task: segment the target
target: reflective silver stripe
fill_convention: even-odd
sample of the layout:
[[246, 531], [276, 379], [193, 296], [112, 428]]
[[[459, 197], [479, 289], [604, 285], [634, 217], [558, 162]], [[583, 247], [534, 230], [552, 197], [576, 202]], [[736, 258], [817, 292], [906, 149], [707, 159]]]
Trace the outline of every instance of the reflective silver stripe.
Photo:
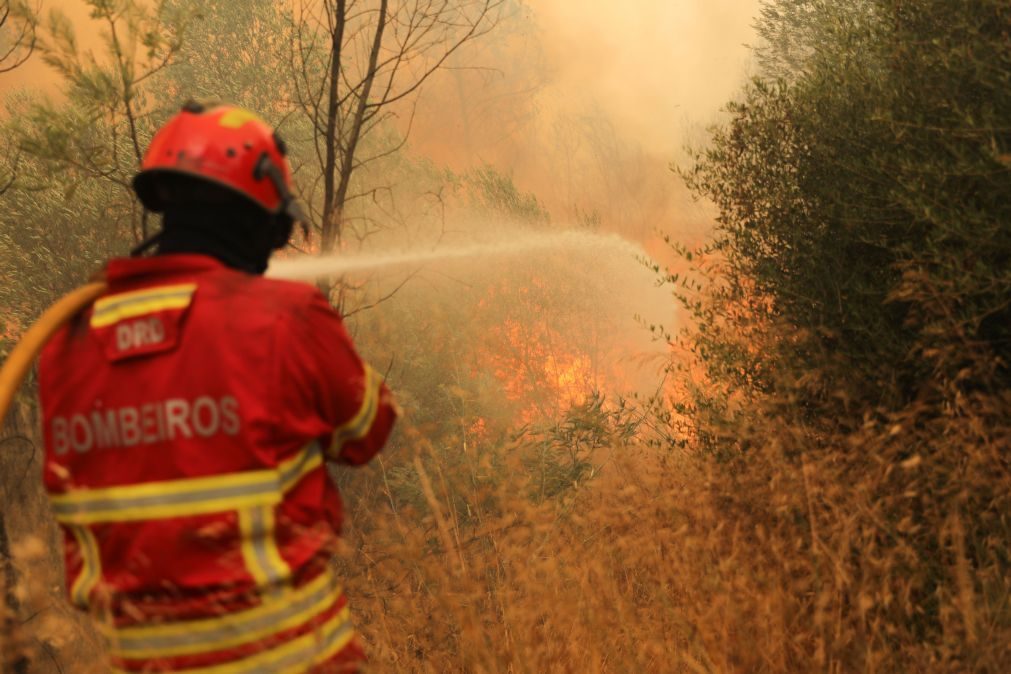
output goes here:
[[95, 302], [90, 324], [92, 328], [102, 328], [110, 326], [120, 321], [162, 311], [186, 309], [191, 304], [193, 295], [197, 288], [196, 284], [184, 284], [173, 286], [166, 286], [108, 296]]
[[53, 507], [57, 515], [67, 515], [105, 511], [131, 510], [170, 505], [181, 505], [220, 500], [242, 496], [265, 495], [277, 493], [279, 484], [274, 480], [267, 482], [214, 488], [184, 493], [165, 493], [126, 499], [108, 499], [67, 503], [54, 502]]
[[[320, 664], [324, 659], [324, 654], [338, 646], [354, 629], [352, 622], [348, 619], [340, 622], [330, 629], [325, 631], [319, 641], [313, 640], [300, 650], [287, 655], [276, 662], [270, 664], [267, 671], [278, 674], [290, 668], [297, 667], [304, 667], [307, 663]], [[245, 671], [251, 674], [258, 674], [262, 669], [254, 668]], [[302, 668], [297, 671], [304, 671]]]
[[265, 521], [265, 515], [262, 508], [253, 508], [249, 510], [250, 524], [249, 536], [257, 564], [266, 577], [269, 585], [274, 585], [281, 579], [268, 558], [265, 541], [268, 536], [272, 536], [273, 532], [267, 528]]
[[90, 593], [101, 576], [101, 565], [97, 543], [89, 527], [85, 526], [72, 526], [72, 532], [77, 542], [81, 556], [82, 567], [80, 573], [73, 583], [71, 589], [71, 597], [74, 604], [81, 608], [88, 608]]
[[365, 394], [362, 406], [353, 418], [346, 425], [335, 429], [328, 453], [331, 457], [337, 457], [344, 444], [350, 441], [360, 440], [367, 435], [375, 420], [378, 410], [380, 393], [382, 382], [370, 366], [366, 366]]
[[[271, 600], [264, 607], [250, 610], [246, 617], [239, 613], [204, 620], [155, 626], [155, 630], [175, 629], [172, 633], [130, 636], [130, 629], [109, 633], [113, 654], [123, 658], [166, 657], [230, 648], [259, 639], [271, 633], [289, 629], [312, 619], [332, 606], [342, 596], [335, 580], [326, 573], [301, 592], [297, 590], [285, 594], [281, 601]], [[294, 625], [289, 622], [293, 619], [297, 621]]]
[[204, 514], [234, 510], [238, 508], [279, 503], [285, 493], [322, 462], [322, 452], [318, 442], [314, 441], [296, 456], [283, 463], [276, 469], [210, 476], [164, 482], [146, 483], [89, 490], [75, 490], [61, 494], [51, 494], [51, 504], [55, 515], [61, 522], [78, 524], [108, 521], [131, 521]]
[[[302, 674], [313, 665], [320, 664], [334, 655], [351, 640], [354, 629], [346, 606], [317, 629], [273, 648], [244, 658], [207, 667], [183, 670], [188, 674]], [[125, 673], [123, 669], [113, 669], [116, 674]]]
[[277, 594], [284, 590], [282, 583], [291, 577], [290, 569], [281, 557], [274, 539], [273, 512], [265, 507], [255, 507], [240, 513], [240, 517], [244, 516], [249, 519], [243, 523], [242, 534], [248, 538], [252, 559], [246, 560], [255, 570], [254, 575], [259, 582], [260, 587], [270, 594]]
[[365, 436], [373, 424], [378, 408], [378, 392], [375, 392], [367, 401], [368, 406], [365, 415], [356, 425], [339, 430], [335, 435], [335, 441], [341, 445], [349, 441], [358, 440]]
[[308, 472], [316, 467], [322, 458], [322, 451], [319, 443], [314, 441], [310, 445], [307, 450], [297, 457], [296, 461], [289, 466], [282, 465], [280, 469], [280, 484], [282, 491], [287, 491], [297, 483]]

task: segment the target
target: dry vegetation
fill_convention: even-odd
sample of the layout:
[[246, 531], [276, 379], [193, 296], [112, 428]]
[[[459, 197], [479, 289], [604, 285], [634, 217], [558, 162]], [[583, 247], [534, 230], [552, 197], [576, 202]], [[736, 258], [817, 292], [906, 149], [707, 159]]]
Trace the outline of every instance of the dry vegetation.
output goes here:
[[[1002, 672], [1011, 660], [1011, 301], [1011, 102], [1008, 4], [1003, 0], [948, 3], [925, 0], [777, 0], [763, 3], [760, 78], [745, 90], [682, 176], [696, 195], [716, 204], [720, 217], [710, 245], [694, 251], [672, 241], [682, 260], [677, 274], [655, 267], [692, 323], [682, 332], [653, 326], [664, 352], [664, 383], [657, 394], [623, 399], [633, 344], [610, 328], [633, 290], [572, 256], [552, 266], [530, 259], [511, 276], [483, 260], [479, 274], [412, 277], [395, 298], [350, 321], [364, 352], [390, 368], [390, 380], [410, 414], [391, 447], [364, 471], [336, 473], [350, 513], [340, 569], [376, 672], [606, 672], [779, 673]], [[2, 238], [4, 329], [15, 333], [50, 295], [74, 283], [140, 219], [129, 200], [86, 170], [64, 172], [90, 93], [80, 83], [66, 111], [48, 116], [28, 105], [19, 120], [27, 154], [3, 206], [27, 224]], [[100, 649], [60, 598], [55, 533], [37, 484], [38, 438], [29, 403], [0, 447], [0, 496], [9, 536], [0, 647], [4, 673], [102, 671]], [[365, 228], [371, 242], [432, 244], [474, 234], [470, 222], [497, 219], [540, 230], [553, 226], [541, 203], [492, 169], [454, 176], [406, 153], [354, 174], [363, 198], [342, 224]], [[134, 169], [123, 155], [122, 92], [106, 77], [109, 119], [99, 116], [90, 140], [121, 139], [108, 149], [124, 176]], [[209, 15], [206, 34], [225, 23], [285, 26], [264, 1]], [[311, 130], [296, 117], [287, 124], [311, 185]], [[172, 86], [192, 85], [192, 47], [168, 41], [183, 63]], [[389, 126], [368, 149], [381, 153], [404, 140]], [[361, 285], [363, 302], [403, 278]], [[100, 229], [109, 202], [119, 208], [116, 225]], [[163, 111], [149, 89], [147, 125]], [[51, 263], [69, 251], [81, 251], [77, 266]], [[51, 229], [62, 233], [41, 250], [35, 244]], [[371, 224], [392, 221], [401, 227], [371, 233]], [[255, 80], [260, 66], [251, 61], [243, 72]], [[68, 192], [82, 205], [68, 215]]]
[[[863, 429], [844, 437], [812, 437], [802, 430], [757, 426], [741, 430], [750, 455], [728, 463], [622, 441], [622, 418], [574, 412], [568, 423], [582, 423], [581, 450], [596, 472], [542, 500], [530, 459], [544, 448], [544, 438], [525, 437], [497, 447], [458, 445], [437, 447], [408, 430], [411, 454], [385, 458], [345, 490], [352, 515], [345, 555], [339, 561], [376, 672], [795, 672], [1001, 671], [1011, 644], [1006, 572], [1006, 537], [979, 530], [1006, 531], [1011, 481], [1004, 466], [1011, 400], [976, 400], [944, 413], [923, 404], [888, 419], [868, 419]], [[8, 664], [23, 648], [34, 663], [28, 672], [90, 672], [98, 650], [77, 641], [89, 633], [62, 605], [55, 587], [53, 550], [23, 528], [29, 522], [51, 528], [37, 492], [30, 490], [18, 521], [14, 559], [21, 572], [15, 591], [23, 611], [3, 643]], [[563, 447], [553, 445], [553, 459], [565, 467]]]
[[62, 549], [56, 524], [50, 513], [48, 501], [39, 481], [41, 452], [31, 405], [20, 405], [8, 420], [0, 437], [0, 500], [4, 517], [0, 518], [0, 582], [3, 594], [0, 603], [0, 669], [4, 674], [53, 673], [72, 671], [94, 672], [96, 654], [101, 652], [101, 647], [86, 618], [78, 614], [65, 599], [62, 570]]
[[1011, 628], [1006, 567], [1010, 480], [1006, 467], [1011, 400], [983, 396], [944, 411], [924, 402], [886, 418], [867, 418], [862, 428], [847, 434], [816, 436], [807, 428], [763, 423], [737, 428], [735, 439], [749, 446], [747, 454], [728, 461], [682, 452], [612, 444], [596, 456], [604, 466], [598, 478], [543, 503], [528, 497], [533, 479], [521, 469], [522, 445], [500, 448], [509, 456], [499, 468], [478, 449], [454, 448], [466, 458], [451, 467], [419, 437], [418, 456], [407, 470], [421, 485], [421, 495], [403, 496], [405, 484], [376, 479], [371, 491], [355, 491], [351, 554], [342, 562], [378, 671], [472, 672], [999, 672], [1010, 656]]

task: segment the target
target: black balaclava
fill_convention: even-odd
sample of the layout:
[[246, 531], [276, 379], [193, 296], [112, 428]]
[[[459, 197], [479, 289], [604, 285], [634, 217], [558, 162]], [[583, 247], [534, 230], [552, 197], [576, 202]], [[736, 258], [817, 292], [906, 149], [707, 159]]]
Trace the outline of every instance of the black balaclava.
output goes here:
[[162, 219], [163, 228], [157, 240], [156, 255], [177, 254], [201, 254], [213, 257], [229, 267], [254, 274], [263, 274], [272, 251], [285, 245], [291, 232], [291, 223], [267, 211], [251, 200], [224, 187], [182, 176], [174, 176], [159, 183], [165, 205]]
[[272, 224], [273, 216], [259, 208], [236, 199], [235, 204], [203, 204], [199, 203], [177, 204], [167, 207], [163, 215], [163, 231], [157, 245], [156, 255], [187, 253], [204, 254], [215, 258], [230, 267], [255, 274], [261, 274], [266, 270], [269, 257], [273, 250], [276, 236]]

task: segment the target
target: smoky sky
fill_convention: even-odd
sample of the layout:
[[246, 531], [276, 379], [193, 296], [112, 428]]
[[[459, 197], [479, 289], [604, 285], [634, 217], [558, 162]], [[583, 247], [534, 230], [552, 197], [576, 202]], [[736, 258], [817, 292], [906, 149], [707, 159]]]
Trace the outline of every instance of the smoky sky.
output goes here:
[[753, 20], [759, 5], [758, 0], [632, 0], [620, 4], [611, 0], [528, 0], [543, 33], [543, 42], [553, 73], [553, 86], [566, 96], [596, 100], [629, 135], [660, 152], [673, 152], [683, 142], [684, 124], [708, 124], [744, 81], [750, 56], [745, 44], [754, 43]]
[[452, 71], [427, 85], [413, 123], [411, 144], [415, 151], [459, 171], [489, 165], [510, 175], [520, 189], [535, 194], [557, 219], [571, 224], [592, 213], [606, 229], [648, 243], [659, 229], [692, 239], [704, 236], [712, 221], [712, 212], [694, 201], [670, 170], [671, 164], [686, 159], [685, 147], [706, 143], [707, 127], [722, 120], [720, 112], [744, 85], [752, 64], [749, 46], [755, 42], [753, 23], [761, 0], [635, 0], [624, 4], [606, 0], [524, 0], [522, 14], [505, 23], [482, 43], [471, 46]]
[[[532, 65], [543, 70], [540, 92], [584, 103], [590, 101], [600, 106], [628, 135], [660, 151], [672, 151], [682, 144], [685, 124], [708, 124], [745, 79], [750, 55], [745, 45], [754, 42], [753, 22], [760, 0], [632, 0], [620, 4], [611, 0], [524, 0], [525, 20], [532, 23], [542, 58], [536, 64], [487, 62], [488, 67], [502, 69], [505, 77], [516, 77], [507, 70], [511, 65], [521, 69]], [[97, 24], [88, 19], [88, 11], [81, 0], [44, 0], [43, 11], [54, 6], [67, 13], [76, 26], [81, 46], [98, 47]], [[25, 68], [6, 77], [2, 87], [32, 82], [35, 86], [56, 80], [37, 56]], [[485, 40], [501, 39], [494, 33]], [[474, 64], [482, 65], [479, 55]]]
[[[544, 204], [567, 220], [582, 212], [599, 212], [614, 231], [639, 236], [667, 220], [669, 227], [699, 230], [707, 216], [688, 214], [689, 202], [670, 178], [669, 165], [687, 145], [704, 142], [705, 128], [718, 120], [720, 110], [744, 84], [750, 68], [749, 46], [755, 39], [752, 26], [761, 0], [630, 0], [621, 4], [610, 0], [514, 0], [514, 13], [489, 34], [460, 52], [452, 67], [426, 83], [415, 111], [401, 110], [401, 126], [412, 120], [409, 151], [460, 172], [489, 165], [513, 177], [520, 188], [538, 195]], [[100, 25], [91, 19], [82, 0], [43, 0], [43, 14], [55, 6], [65, 12], [75, 25], [80, 47], [101, 50]], [[27, 65], [0, 80], [4, 90], [26, 84], [58, 96], [61, 81], [36, 54]]]

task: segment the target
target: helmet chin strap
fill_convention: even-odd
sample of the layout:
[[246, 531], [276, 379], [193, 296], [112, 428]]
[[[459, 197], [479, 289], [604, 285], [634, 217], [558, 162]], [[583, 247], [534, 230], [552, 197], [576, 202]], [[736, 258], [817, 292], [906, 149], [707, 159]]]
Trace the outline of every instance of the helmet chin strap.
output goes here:
[[305, 237], [309, 236], [310, 231], [307, 217], [292, 193], [288, 189], [282, 174], [280, 170], [267, 154], [262, 153], [253, 172], [254, 179], [261, 180], [265, 177], [269, 179], [281, 198], [281, 206], [279, 213], [300, 224]]

